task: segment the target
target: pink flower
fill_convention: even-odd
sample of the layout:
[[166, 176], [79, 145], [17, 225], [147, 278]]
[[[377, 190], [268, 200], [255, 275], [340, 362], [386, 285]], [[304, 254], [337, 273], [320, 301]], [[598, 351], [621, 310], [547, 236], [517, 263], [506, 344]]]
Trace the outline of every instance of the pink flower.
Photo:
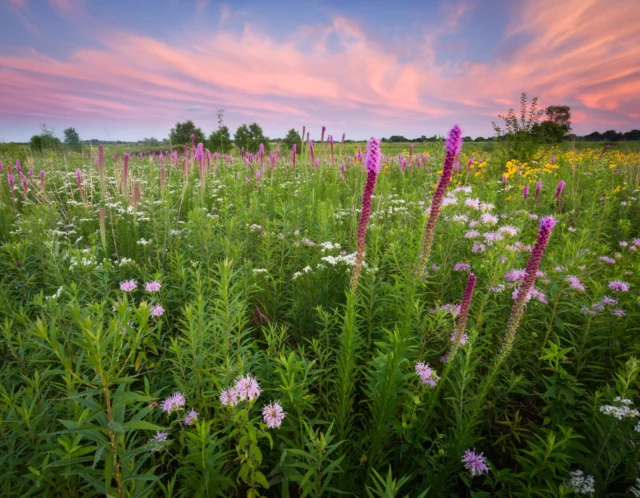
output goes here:
[[129, 281], [124, 281], [120, 283], [120, 289], [124, 292], [130, 292], [136, 289], [137, 287], [135, 280], [127, 280]]
[[281, 424], [286, 415], [286, 414], [280, 404], [276, 402], [272, 402], [264, 407], [262, 412], [264, 421], [270, 429], [278, 428]]
[[258, 383], [249, 373], [244, 377], [240, 377], [236, 380], [236, 384], [234, 385], [234, 389], [237, 393], [239, 399], [253, 401], [260, 395], [261, 391]]
[[193, 425], [197, 420], [198, 416], [198, 412], [192, 409], [188, 413], [185, 417], [184, 420], [185, 425]]
[[183, 394], [177, 392], [172, 395], [163, 401], [161, 405], [162, 410], [166, 413], [171, 413], [174, 411], [184, 407], [185, 403], [185, 398]]
[[466, 469], [471, 472], [471, 476], [473, 477], [481, 475], [490, 471], [490, 470], [482, 453], [476, 453], [474, 448], [473, 450], [467, 449], [462, 460]]
[[234, 387], [229, 389], [221, 391], [220, 396], [220, 401], [223, 406], [236, 406], [239, 401], [239, 397], [237, 392]]
[[420, 378], [423, 384], [429, 387], [434, 388], [439, 378], [436, 373], [429, 365], [422, 362], [418, 362], [415, 367], [416, 372]]
[[151, 313], [150, 312], [151, 317], [158, 317], [163, 315], [165, 311], [165, 310], [159, 303], [152, 308]]
[[611, 290], [618, 292], [627, 292], [629, 289], [629, 284], [625, 282], [617, 280], [613, 281], [611, 281], [608, 285]]
[[458, 271], [460, 272], [465, 271], [469, 271], [470, 270], [470, 266], [468, 263], [460, 262], [458, 263], [456, 263], [454, 267], [454, 271]]
[[157, 281], [153, 281], [151, 282], [145, 283], [145, 290], [148, 292], [153, 293], [158, 292], [161, 288], [161, 283]]

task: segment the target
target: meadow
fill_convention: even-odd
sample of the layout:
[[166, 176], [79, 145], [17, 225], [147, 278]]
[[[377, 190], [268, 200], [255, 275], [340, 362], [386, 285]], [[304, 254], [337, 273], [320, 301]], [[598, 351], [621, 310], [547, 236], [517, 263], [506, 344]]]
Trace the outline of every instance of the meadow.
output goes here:
[[529, 164], [506, 158], [488, 145], [462, 143], [454, 128], [443, 143], [330, 145], [323, 141], [294, 154], [272, 146], [270, 153], [210, 154], [195, 143], [173, 151], [124, 154], [121, 147], [0, 158], [0, 495], [4, 497], [175, 497], [240, 496], [495, 497], [640, 496], [640, 401], [638, 397], [640, 366], [640, 145], [606, 148], [595, 146], [541, 148]]

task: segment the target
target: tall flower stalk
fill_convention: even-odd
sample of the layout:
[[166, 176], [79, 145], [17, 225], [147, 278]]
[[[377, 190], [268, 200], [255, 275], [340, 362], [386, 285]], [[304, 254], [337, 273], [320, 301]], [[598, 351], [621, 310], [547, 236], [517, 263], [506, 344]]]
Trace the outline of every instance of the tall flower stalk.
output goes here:
[[370, 219], [372, 198], [375, 186], [380, 169], [381, 159], [380, 140], [375, 138], [371, 138], [368, 143], [366, 152], [365, 165], [367, 172], [367, 177], [363, 193], [361, 214], [357, 232], [356, 259], [352, 275], [351, 284], [351, 291], [354, 295], [357, 290], [359, 278], [366, 248], [366, 230]]
[[459, 314], [453, 338], [453, 346], [449, 357], [449, 361], [453, 361], [458, 350], [463, 341], [464, 333], [469, 314], [470, 307], [476, 282], [476, 275], [470, 271], [460, 307], [460, 314]]
[[538, 181], [536, 184], [535, 199], [535, 203], [539, 202], [538, 201], [542, 186], [542, 181]]
[[459, 154], [462, 146], [462, 131], [457, 124], [450, 131], [445, 144], [446, 152], [442, 174], [432, 199], [429, 215], [425, 228], [421, 251], [418, 264], [417, 273], [419, 276], [423, 273], [430, 255], [432, 247], [435, 229], [440, 213], [443, 200], [453, 174], [453, 167], [457, 154]]
[[540, 222], [537, 240], [531, 254], [527, 265], [525, 269], [525, 275], [521, 285], [516, 294], [515, 301], [508, 322], [503, 344], [496, 363], [497, 365], [501, 364], [511, 351], [518, 327], [525, 310], [526, 304], [530, 298], [542, 258], [550, 236], [556, 221], [554, 217], [549, 216], [541, 218]]

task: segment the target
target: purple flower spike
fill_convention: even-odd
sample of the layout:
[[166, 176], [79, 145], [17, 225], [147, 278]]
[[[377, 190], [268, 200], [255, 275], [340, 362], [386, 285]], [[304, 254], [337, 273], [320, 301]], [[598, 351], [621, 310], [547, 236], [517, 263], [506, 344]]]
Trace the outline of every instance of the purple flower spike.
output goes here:
[[542, 182], [540, 181], [538, 181], [536, 185], [535, 200], [536, 204], [538, 201], [542, 186]]
[[357, 232], [356, 259], [351, 281], [351, 291], [355, 294], [357, 288], [366, 246], [366, 230], [369, 222], [371, 211], [371, 201], [375, 187], [378, 173], [380, 172], [381, 155], [380, 144], [380, 140], [375, 138], [371, 138], [368, 143], [365, 158], [365, 165], [367, 172], [367, 178], [363, 193], [361, 214]]
[[560, 181], [557, 186], [555, 197], [558, 199], [560, 198], [563, 192], [565, 185], [565, 184], [564, 180], [560, 180]]
[[422, 275], [430, 254], [436, 225], [439, 217], [443, 199], [452, 177], [454, 161], [462, 146], [462, 131], [456, 123], [450, 131], [445, 144], [446, 153], [441, 177], [434, 193], [424, 234], [422, 248], [417, 270], [418, 275]]

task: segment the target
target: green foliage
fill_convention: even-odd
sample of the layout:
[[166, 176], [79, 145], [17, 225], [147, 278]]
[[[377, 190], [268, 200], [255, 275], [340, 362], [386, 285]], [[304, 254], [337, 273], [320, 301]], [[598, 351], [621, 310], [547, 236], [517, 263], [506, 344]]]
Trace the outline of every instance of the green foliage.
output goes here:
[[212, 152], [219, 152], [225, 154], [230, 153], [233, 147], [228, 127], [226, 125], [222, 125], [218, 130], [214, 131], [210, 134], [208, 139], [207, 144], [208, 149]]
[[302, 139], [298, 131], [293, 128], [288, 131], [288, 132], [282, 142], [284, 146], [287, 150], [291, 151], [294, 144], [296, 145], [297, 154], [302, 154]]
[[[503, 148], [465, 143], [437, 228], [427, 274], [414, 274], [424, 230], [426, 209], [442, 164], [442, 145], [416, 141], [413, 167], [401, 170], [397, 158], [407, 143], [385, 143], [383, 167], [375, 188], [363, 269], [357, 295], [348, 291], [365, 176], [359, 161], [351, 159], [357, 145], [347, 144], [344, 174], [317, 149], [318, 167], [309, 165], [308, 149], [301, 153], [294, 171], [288, 157], [266, 162], [258, 180], [234, 151], [234, 161], [201, 173], [188, 159], [185, 170], [165, 166], [163, 185], [158, 157], [131, 155], [128, 186], [138, 185], [139, 199], [121, 183], [123, 144], [107, 145], [104, 178], [78, 153], [44, 152], [21, 159], [27, 194], [12, 160], [4, 158], [0, 193], [0, 496], [12, 498], [27, 496], [206, 497], [212, 496], [535, 497], [575, 495], [570, 472], [580, 471], [594, 479], [595, 496], [631, 496], [638, 476], [640, 364], [639, 254], [640, 218], [636, 188], [640, 172], [633, 143], [613, 148], [601, 157], [601, 147], [569, 149], [569, 144], [534, 150], [539, 162], [511, 171], [506, 188], [501, 183]], [[497, 363], [517, 284], [504, 276], [527, 265], [540, 217], [553, 214], [557, 219], [535, 287], [545, 298], [531, 298], [509, 355]], [[468, 273], [454, 269], [462, 261], [478, 276], [464, 341], [452, 355], [451, 336]], [[223, 404], [221, 394], [249, 374], [259, 382], [260, 396]], [[466, 449], [485, 456], [489, 472], [473, 476], [462, 462]], [[268, 427], [262, 409], [275, 402], [286, 412], [280, 427]], [[424, 384], [416, 373], [417, 362], [428, 363], [436, 374], [435, 387]], [[523, 186], [544, 183], [538, 200], [522, 198]], [[629, 292], [614, 292], [608, 284], [615, 279], [630, 283]], [[168, 411], [166, 401], [177, 392], [185, 399]], [[561, 201], [554, 196], [558, 180], [567, 182]], [[9, 163], [17, 180], [11, 191], [6, 180]], [[119, 284], [134, 279], [138, 287], [124, 292]], [[161, 289], [147, 292], [144, 283], [161, 281]], [[569, 276], [578, 277], [585, 290], [570, 286]], [[464, 168], [474, 152], [475, 169]], [[74, 175], [78, 168], [83, 174], [80, 188]], [[37, 175], [45, 170], [44, 188]]]
[[32, 136], [30, 140], [30, 147], [33, 152], [37, 152], [41, 153], [45, 151], [55, 149], [60, 147], [61, 143], [60, 139], [56, 137], [53, 129], [49, 129], [44, 123], [41, 128], [41, 134]]
[[236, 147], [243, 148], [248, 152], [255, 153], [259, 151], [260, 144], [264, 144], [265, 152], [268, 152], [270, 147], [268, 140], [263, 134], [263, 129], [255, 122], [248, 125], [244, 124], [238, 127], [234, 136], [234, 142]]
[[64, 143], [69, 146], [74, 147], [78, 147], [80, 144], [80, 137], [74, 127], [70, 127], [63, 130], [64, 136]]
[[188, 121], [176, 123], [175, 127], [170, 130], [169, 138], [172, 145], [178, 147], [187, 143], [191, 144], [191, 136], [195, 134], [195, 142], [196, 144], [205, 142], [205, 136], [201, 129], [194, 124], [192, 120], [186, 120]]

